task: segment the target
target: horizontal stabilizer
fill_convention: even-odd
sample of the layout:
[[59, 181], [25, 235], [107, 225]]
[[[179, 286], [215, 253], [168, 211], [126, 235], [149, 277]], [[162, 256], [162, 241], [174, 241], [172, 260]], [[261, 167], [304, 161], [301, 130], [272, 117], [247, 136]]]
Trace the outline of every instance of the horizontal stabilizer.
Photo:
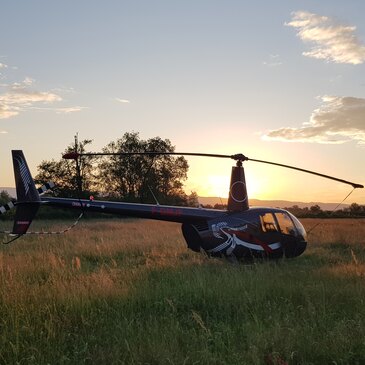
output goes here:
[[10, 201], [10, 202], [0, 207], [0, 214], [4, 214], [15, 207], [14, 203]]
[[[40, 196], [41, 195], [45, 193], [49, 190], [54, 188], [55, 186], [55, 184], [51, 181], [43, 185], [39, 188], [37, 190]], [[15, 207], [15, 204], [11, 201], [1, 206], [0, 207], [0, 214], [4, 214]]]
[[47, 183], [43, 185], [39, 188], [37, 190], [40, 196], [41, 195], [45, 193], [49, 190], [53, 189], [55, 186], [55, 184], [51, 181], [47, 182]]

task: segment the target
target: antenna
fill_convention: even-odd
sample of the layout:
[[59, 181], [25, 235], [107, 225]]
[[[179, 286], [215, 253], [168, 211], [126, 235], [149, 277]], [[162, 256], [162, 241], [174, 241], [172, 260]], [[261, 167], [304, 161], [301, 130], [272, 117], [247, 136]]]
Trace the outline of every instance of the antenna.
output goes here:
[[77, 132], [74, 137], [74, 148], [75, 154], [79, 155], [75, 159], [76, 165], [76, 182], [79, 196], [83, 195], [82, 194], [82, 186], [81, 171], [80, 160], [79, 156], [80, 156], [79, 149], [78, 132]]
[[148, 188], [152, 195], [156, 203], [156, 205], [160, 205], [157, 199], [150, 186], [148, 184]]

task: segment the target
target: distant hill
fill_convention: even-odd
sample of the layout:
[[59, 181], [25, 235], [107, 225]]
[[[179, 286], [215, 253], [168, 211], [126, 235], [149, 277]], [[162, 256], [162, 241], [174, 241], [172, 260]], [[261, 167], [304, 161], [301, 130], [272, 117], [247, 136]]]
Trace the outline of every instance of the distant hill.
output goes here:
[[[322, 210], [331, 210], [335, 209], [338, 203], [333, 203], [311, 202], [300, 202], [296, 201], [276, 200], [269, 200], [249, 199], [250, 206], [260, 206], [280, 208], [292, 207], [292, 206], [296, 205], [301, 208], [308, 207], [315, 205], [319, 205]], [[199, 203], [203, 205], [209, 204], [213, 206], [216, 204], [227, 204], [227, 198], [211, 197], [199, 197]], [[350, 204], [343, 204], [340, 208], [348, 207]]]

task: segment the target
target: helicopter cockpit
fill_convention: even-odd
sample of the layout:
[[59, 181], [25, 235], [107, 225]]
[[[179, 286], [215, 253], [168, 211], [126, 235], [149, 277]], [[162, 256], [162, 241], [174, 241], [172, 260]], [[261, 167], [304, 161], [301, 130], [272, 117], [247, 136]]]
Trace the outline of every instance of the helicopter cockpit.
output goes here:
[[304, 227], [296, 217], [287, 211], [283, 210], [273, 210], [270, 212], [264, 212], [259, 215], [261, 227], [261, 231], [264, 233], [268, 233], [272, 235], [272, 237], [277, 237], [280, 241], [284, 249], [285, 255], [287, 257], [293, 257], [297, 256], [305, 250], [307, 243], [307, 237]]
[[296, 217], [290, 213], [286, 211], [274, 211], [272, 212], [267, 212], [260, 214], [261, 229], [264, 233], [271, 232], [279, 232], [284, 235], [288, 235], [298, 237], [306, 241], [306, 233], [304, 227]]

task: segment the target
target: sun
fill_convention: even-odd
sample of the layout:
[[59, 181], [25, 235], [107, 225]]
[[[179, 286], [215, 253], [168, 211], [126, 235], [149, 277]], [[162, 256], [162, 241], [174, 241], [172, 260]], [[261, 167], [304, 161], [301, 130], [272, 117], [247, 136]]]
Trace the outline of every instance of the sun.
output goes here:
[[246, 176], [246, 185], [248, 196], [249, 198], [253, 198], [260, 199], [260, 198], [263, 194], [263, 189], [261, 181], [254, 176], [254, 174], [251, 174]]
[[228, 198], [229, 190], [230, 178], [229, 176], [221, 175], [211, 175], [207, 176], [207, 181], [204, 188], [204, 195], [207, 196], [213, 197]]
[[[231, 175], [231, 166], [218, 161], [211, 165], [208, 160], [202, 164], [192, 160], [189, 173], [189, 179], [186, 185], [186, 190], [188, 193], [192, 191], [196, 192], [200, 197], [212, 197], [226, 199], [229, 197], [229, 191]], [[268, 176], [261, 171], [259, 165], [258, 167], [249, 165], [249, 168], [245, 169], [245, 175], [248, 195], [249, 199], [261, 199], [273, 189], [272, 180], [268, 179]]]
[[[204, 183], [200, 183], [197, 191], [198, 195], [206, 197], [228, 198], [229, 194], [230, 180], [230, 175], [208, 175]], [[249, 198], [259, 198], [261, 188], [262, 188], [260, 181], [252, 175], [246, 177], [247, 190]]]

